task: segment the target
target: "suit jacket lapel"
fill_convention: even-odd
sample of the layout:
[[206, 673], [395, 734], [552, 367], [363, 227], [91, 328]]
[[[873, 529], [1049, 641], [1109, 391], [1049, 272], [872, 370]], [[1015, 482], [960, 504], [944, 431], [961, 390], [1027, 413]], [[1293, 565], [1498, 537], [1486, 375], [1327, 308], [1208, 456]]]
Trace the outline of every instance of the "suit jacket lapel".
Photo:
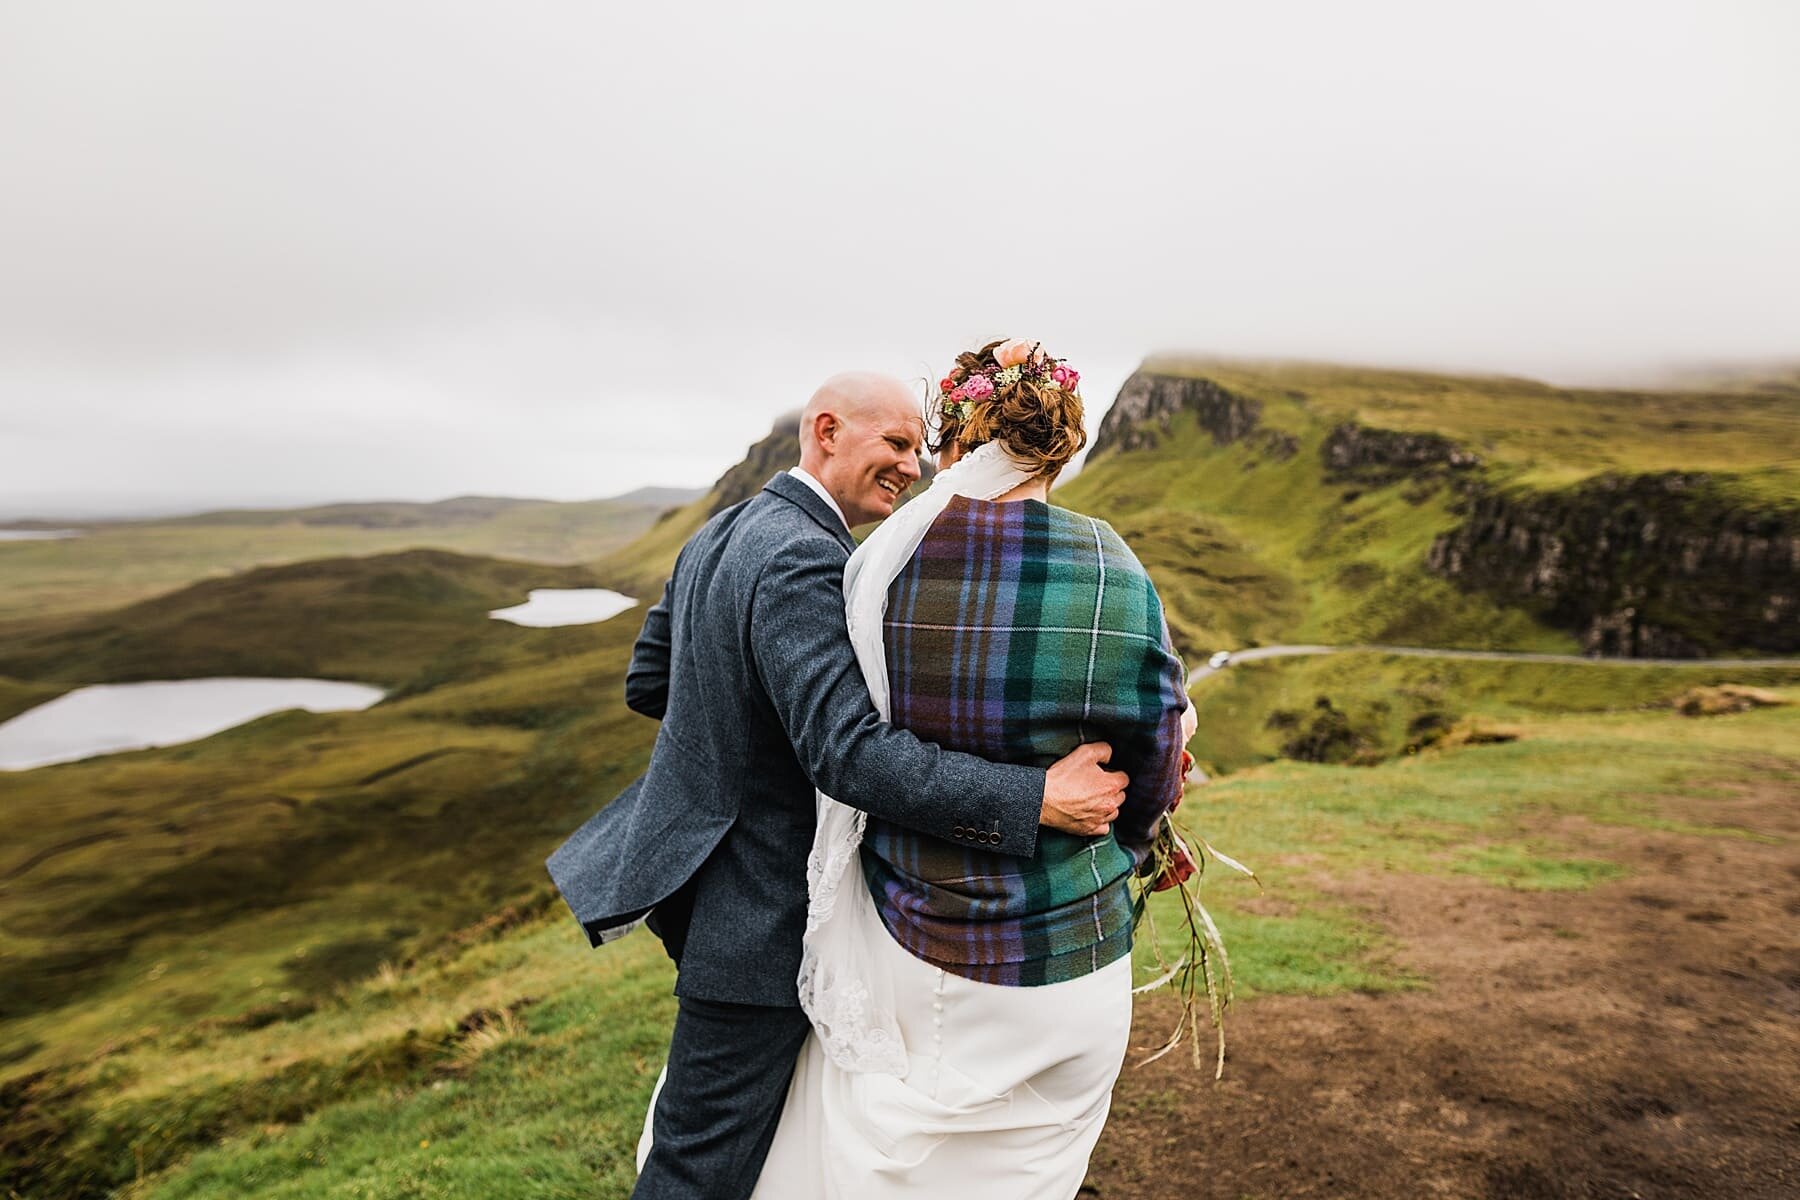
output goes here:
[[773, 477], [766, 485], [764, 489], [798, 506], [822, 527], [835, 536], [849, 553], [854, 553], [856, 542], [832, 508], [807, 485], [785, 471]]

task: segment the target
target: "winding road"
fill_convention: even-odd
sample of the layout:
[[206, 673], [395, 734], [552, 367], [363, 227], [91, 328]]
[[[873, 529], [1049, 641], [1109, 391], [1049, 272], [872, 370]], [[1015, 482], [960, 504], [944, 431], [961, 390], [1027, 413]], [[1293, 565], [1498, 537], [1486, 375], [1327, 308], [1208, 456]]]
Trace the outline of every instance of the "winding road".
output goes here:
[[1656, 666], [1681, 667], [1800, 668], [1800, 658], [1726, 659], [1687, 659], [1595, 657], [1567, 654], [1448, 649], [1366, 644], [1342, 646], [1314, 645], [1283, 645], [1248, 648], [1231, 652], [1231, 661], [1226, 667], [1216, 668], [1205, 665], [1189, 668], [1189, 684], [1234, 664], [1273, 658], [1358, 652], [1429, 658], [1485, 660], [1633, 667]]

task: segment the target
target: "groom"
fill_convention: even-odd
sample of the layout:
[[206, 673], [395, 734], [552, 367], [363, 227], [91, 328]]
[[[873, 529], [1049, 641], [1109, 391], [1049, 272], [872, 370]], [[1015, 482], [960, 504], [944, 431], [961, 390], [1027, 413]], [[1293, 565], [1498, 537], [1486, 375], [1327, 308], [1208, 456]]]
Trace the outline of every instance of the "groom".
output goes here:
[[806, 863], [815, 827], [814, 791], [936, 836], [1021, 857], [1033, 854], [1039, 824], [1086, 836], [1105, 833], [1122, 799], [1126, 776], [1102, 769], [1106, 745], [1082, 746], [1047, 770], [1001, 764], [937, 748], [880, 721], [872, 706], [847, 633], [842, 583], [855, 525], [884, 518], [916, 478], [923, 429], [916, 400], [899, 379], [860, 373], [834, 376], [813, 397], [801, 418], [801, 466], [772, 478], [760, 494], [717, 515], [684, 546], [662, 598], [647, 614], [625, 683], [629, 707], [662, 722], [647, 772], [549, 857], [552, 878], [595, 946], [647, 922], [677, 964], [678, 1012], [667, 1070], [653, 1116], [654, 1145], [632, 1195], [639, 1200], [742, 1200], [754, 1188], [777, 1124], [798, 1051], [810, 1027], [795, 993], [806, 910]]

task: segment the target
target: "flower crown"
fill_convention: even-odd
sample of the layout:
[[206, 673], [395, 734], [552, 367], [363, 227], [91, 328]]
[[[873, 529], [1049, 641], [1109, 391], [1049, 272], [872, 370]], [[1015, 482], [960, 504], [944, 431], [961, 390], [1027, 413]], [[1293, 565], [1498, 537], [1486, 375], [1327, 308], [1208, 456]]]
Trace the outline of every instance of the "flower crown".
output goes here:
[[993, 395], [999, 389], [1029, 378], [1042, 386], [1077, 394], [1079, 373], [1061, 360], [1048, 357], [1040, 344], [1015, 338], [995, 346], [991, 355], [995, 367], [971, 373], [959, 383], [950, 375], [941, 380], [938, 398], [940, 410], [945, 416], [960, 422], [968, 418], [975, 402]]

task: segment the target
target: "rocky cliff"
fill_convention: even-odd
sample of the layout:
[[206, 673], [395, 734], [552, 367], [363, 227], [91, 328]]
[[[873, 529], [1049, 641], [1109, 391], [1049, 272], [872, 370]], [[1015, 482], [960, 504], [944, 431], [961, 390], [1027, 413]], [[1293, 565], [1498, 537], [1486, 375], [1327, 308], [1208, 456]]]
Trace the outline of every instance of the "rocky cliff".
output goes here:
[[1291, 456], [1298, 446], [1294, 439], [1275, 431], [1258, 428], [1263, 406], [1257, 401], [1230, 391], [1205, 378], [1162, 375], [1139, 370], [1126, 381], [1102, 423], [1090, 453], [1090, 459], [1112, 451], [1127, 451], [1153, 448], [1173, 432], [1176, 420], [1193, 419], [1221, 446], [1258, 435], [1266, 447], [1281, 457]]
[[1428, 554], [1428, 567], [1460, 587], [1531, 608], [1546, 622], [1576, 632], [1589, 653], [1646, 657], [1695, 657], [1727, 650], [1800, 653], [1800, 507], [1755, 507], [1732, 499], [1717, 481], [1699, 473], [1603, 476], [1558, 492], [1476, 490], [1466, 502], [1463, 524], [1437, 538]]

